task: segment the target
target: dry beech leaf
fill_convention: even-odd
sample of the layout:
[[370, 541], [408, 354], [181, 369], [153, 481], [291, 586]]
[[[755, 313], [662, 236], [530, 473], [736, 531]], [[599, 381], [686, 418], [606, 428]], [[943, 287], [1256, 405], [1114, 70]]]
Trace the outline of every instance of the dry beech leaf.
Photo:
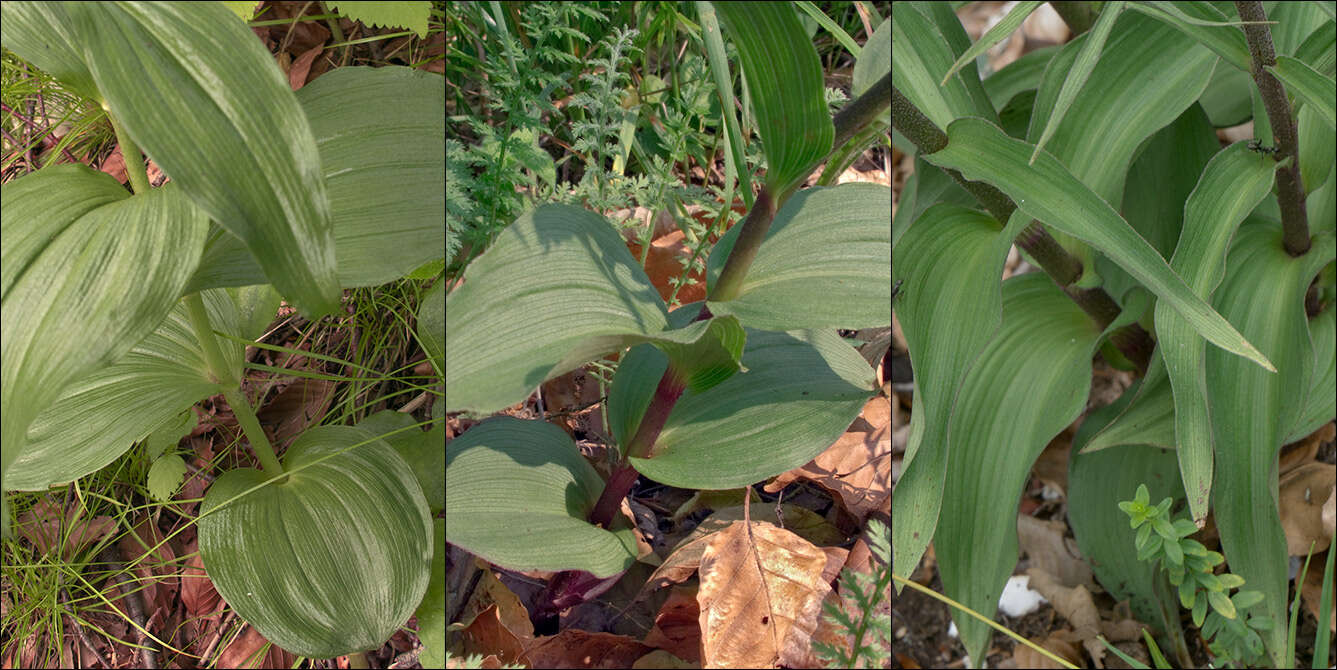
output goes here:
[[275, 645], [271, 645], [267, 639], [251, 626], [246, 626], [242, 633], [221, 652], [218, 662], [218, 667], [242, 668], [263, 668], [292, 667], [297, 657]]
[[748, 522], [734, 522], [729, 528], [714, 535], [701, 558], [698, 596], [704, 668], [732, 667], [773, 668], [779, 663], [792, 665], [807, 654], [816, 627], [822, 601], [831, 587], [821, 579], [828, 560], [825, 552], [791, 532], [763, 522], [753, 523], [750, 532]]
[[1081, 584], [1094, 593], [1098, 591], [1090, 567], [1083, 559], [1074, 544], [1065, 537], [1066, 524], [1058, 521], [1045, 521], [1022, 513], [1018, 518], [1018, 536], [1020, 548], [1028, 554], [1032, 566], [1042, 569], [1055, 576], [1060, 585], [1069, 587]]

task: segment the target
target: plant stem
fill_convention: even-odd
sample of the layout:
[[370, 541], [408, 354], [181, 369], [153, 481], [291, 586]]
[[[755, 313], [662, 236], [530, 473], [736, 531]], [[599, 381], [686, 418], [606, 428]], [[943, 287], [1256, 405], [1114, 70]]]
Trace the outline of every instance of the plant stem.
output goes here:
[[188, 294], [185, 299], [192, 326], [203, 353], [211, 379], [222, 386], [223, 393], [264, 470], [271, 475], [283, 474], [283, 470], [272, 447], [259, 423], [249, 402], [241, 391], [239, 381], [232, 376], [220, 350], [200, 293]]
[[741, 289], [742, 283], [768, 231], [776, 212], [776, 207], [767, 188], [763, 187], [757, 195], [756, 201], [746, 217], [739, 225], [743, 227], [731, 250], [717, 281], [710, 291], [707, 301], [725, 301], [736, 298]]
[[143, 157], [137, 145], [109, 112], [108, 117], [118, 141], [122, 154], [128, 178], [133, 191], [137, 194], [146, 193], [150, 188]]
[[[1274, 159], [1291, 158], [1291, 163], [1276, 170], [1277, 199], [1282, 218], [1284, 248], [1293, 258], [1305, 254], [1311, 246], [1305, 203], [1306, 196], [1299, 171], [1298, 134], [1282, 82], [1264, 68], [1277, 65], [1270, 32], [1267, 25], [1260, 23], [1248, 23], [1243, 26], [1252, 59], [1251, 72], [1256, 84], [1270, 123], [1277, 152]], [[1262, 22], [1268, 20], [1261, 3], [1238, 1], [1235, 4], [1242, 20], [1249, 22]]]
[[684, 391], [686, 384], [675, 374], [671, 365], [661, 378], [650, 403], [634, 435], [627, 444], [626, 453], [628, 457], [652, 458], [654, 445], [673, 407]]

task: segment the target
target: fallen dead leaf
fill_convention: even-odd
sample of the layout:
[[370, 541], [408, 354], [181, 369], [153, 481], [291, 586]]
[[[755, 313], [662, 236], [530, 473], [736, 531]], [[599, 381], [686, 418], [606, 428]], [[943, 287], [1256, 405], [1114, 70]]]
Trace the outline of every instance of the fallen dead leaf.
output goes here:
[[1337, 471], [1329, 464], [1312, 461], [1289, 471], [1279, 482], [1279, 508], [1282, 526], [1286, 537], [1288, 554], [1294, 556], [1308, 555], [1312, 543], [1314, 552], [1322, 552], [1332, 543], [1332, 532], [1324, 527], [1323, 514], [1323, 505], [1337, 488]]
[[816, 627], [821, 604], [831, 586], [820, 580], [828, 560], [825, 552], [795, 534], [765, 522], [754, 523], [749, 534], [749, 522], [734, 522], [729, 528], [714, 535], [701, 558], [698, 600], [701, 610], [700, 618], [704, 668], [735, 667], [769, 668], [781, 663], [792, 666], [807, 653]]
[[883, 509], [890, 515], [891, 409], [889, 398], [879, 397], [871, 398], [865, 405], [861, 414], [838, 440], [810, 462], [801, 467], [782, 474], [765, 487], [767, 492], [778, 492], [797, 479], [807, 479], [840, 496], [846, 509], [861, 523], [869, 513]]
[[631, 667], [637, 660], [653, 651], [650, 647], [630, 637], [605, 633], [592, 633], [577, 629], [562, 630], [557, 636], [541, 638], [525, 651], [531, 662], [530, 667], [565, 668], [603, 668], [614, 669]]

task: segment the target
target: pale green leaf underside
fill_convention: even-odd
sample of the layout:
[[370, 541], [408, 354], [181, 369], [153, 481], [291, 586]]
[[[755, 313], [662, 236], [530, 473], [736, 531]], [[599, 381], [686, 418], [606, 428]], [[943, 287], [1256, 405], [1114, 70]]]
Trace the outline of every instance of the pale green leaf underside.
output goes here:
[[925, 157], [935, 164], [960, 170], [967, 179], [987, 181], [1001, 189], [1028, 215], [1084, 240], [1113, 260], [1161, 299], [1169, 303], [1193, 325], [1196, 331], [1221, 348], [1254, 361], [1266, 369], [1273, 370], [1271, 363], [1260, 353], [1226, 320], [1193, 292], [1146, 240], [1140, 237], [1107, 203], [1076, 179], [1051, 156], [1043, 152], [1032, 165], [1026, 165], [1033, 145], [1008, 137], [994, 125], [980, 119], [966, 118], [954, 122], [948, 127], [949, 147]]
[[629, 528], [610, 532], [585, 521], [603, 489], [603, 481], [563, 430], [548, 423], [500, 416], [483, 421], [446, 445], [446, 511], [450, 542], [497, 564], [517, 570], [583, 570], [605, 578], [627, 569], [636, 558], [635, 541]]
[[[797, 193], [779, 210], [744, 280], [738, 297], [728, 301], [708, 303], [713, 314], [735, 314], [745, 326], [768, 330], [789, 330], [811, 328], [859, 328], [884, 326], [890, 323], [891, 252], [890, 211], [890, 189], [876, 184], [847, 184], [830, 188], [810, 188]], [[713, 286], [742, 227], [734, 226], [721, 239], [711, 253], [707, 268], [707, 283]]]
[[390, 446], [361, 429], [345, 426], [323, 426], [306, 431], [290, 448], [284, 459], [287, 482], [263, 486], [218, 509], [224, 503], [269, 478], [252, 468], [227, 472], [209, 487], [198, 524], [201, 556], [212, 583], [229, 605], [270, 641], [294, 653], [317, 658], [328, 658], [378, 647], [410, 618], [427, 589], [432, 555], [432, 521], [413, 471]]

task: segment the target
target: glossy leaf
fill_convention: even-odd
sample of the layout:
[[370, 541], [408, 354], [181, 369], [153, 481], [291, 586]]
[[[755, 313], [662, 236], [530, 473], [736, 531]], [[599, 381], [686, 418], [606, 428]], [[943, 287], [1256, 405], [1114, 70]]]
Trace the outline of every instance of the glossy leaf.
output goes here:
[[[728, 301], [707, 303], [715, 315], [735, 315], [747, 327], [770, 330], [790, 330], [812, 328], [861, 328], [890, 324], [891, 248], [888, 220], [890, 212], [890, 189], [875, 184], [847, 184], [831, 188], [809, 188], [797, 193], [779, 210], [740, 288], [740, 295]], [[711, 253], [707, 267], [707, 283], [713, 287], [742, 228], [734, 226], [722, 237]]]
[[785, 3], [739, 3], [719, 2], [712, 3], [738, 50], [757, 120], [758, 130], [768, 163], [767, 186], [771, 194], [780, 194], [807, 176], [806, 171], [829, 152], [834, 138], [834, 128], [825, 103], [822, 67], [811, 41], [803, 30], [793, 6]]
[[585, 520], [604, 488], [604, 482], [562, 429], [545, 422], [498, 416], [481, 422], [446, 445], [446, 511], [450, 542], [494, 563], [516, 570], [583, 570], [599, 577], [609, 577], [629, 568], [636, 556], [636, 541], [631, 529], [605, 530]]
[[284, 459], [286, 480], [266, 483], [270, 476], [253, 469], [231, 470], [215, 481], [205, 496], [198, 523], [200, 551], [210, 580], [229, 605], [270, 641], [294, 653], [323, 659], [378, 647], [412, 616], [428, 586], [432, 556], [432, 521], [412, 470], [389, 445], [362, 430], [345, 426], [323, 426], [306, 431], [290, 447]]
[[317, 316], [334, 311], [340, 300], [329, 206], [317, 145], [306, 116], [270, 55], [250, 31], [218, 3], [180, 2], [110, 2], [81, 4], [76, 20], [87, 63], [110, 111], [140, 147], [202, 210], [243, 241], [264, 267], [267, 278], [307, 316]]

